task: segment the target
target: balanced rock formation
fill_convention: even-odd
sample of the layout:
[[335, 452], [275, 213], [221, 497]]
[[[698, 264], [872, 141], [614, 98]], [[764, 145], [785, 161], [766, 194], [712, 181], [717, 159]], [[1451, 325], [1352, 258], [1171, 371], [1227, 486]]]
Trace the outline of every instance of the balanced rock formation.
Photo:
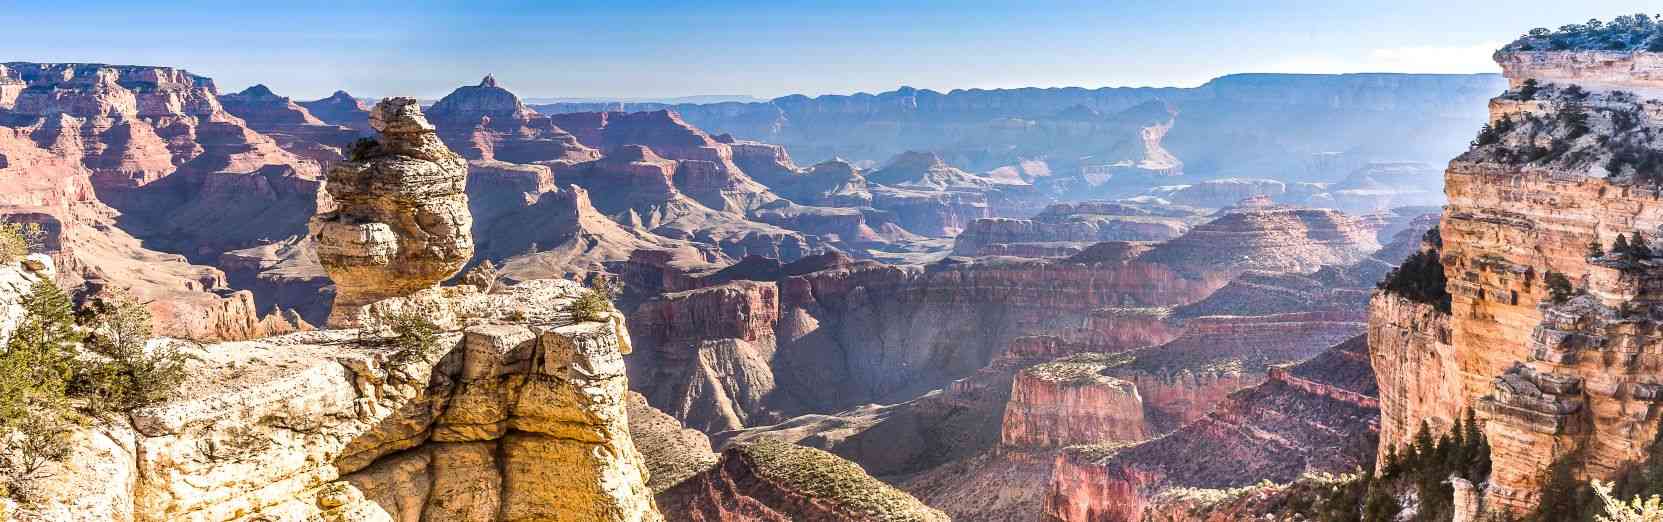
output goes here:
[[336, 284], [336, 298], [329, 322], [333, 325], [353, 324], [351, 318], [363, 306], [385, 298], [407, 295], [431, 287], [457, 273], [472, 256], [471, 217], [465, 192], [467, 165], [463, 159], [445, 147], [412, 98], [389, 98], [376, 105], [371, 114], [371, 125], [381, 136], [369, 150], [354, 151], [354, 157], [331, 168], [326, 188], [339, 206], [336, 210], [318, 215], [312, 222], [312, 234], [320, 261]]

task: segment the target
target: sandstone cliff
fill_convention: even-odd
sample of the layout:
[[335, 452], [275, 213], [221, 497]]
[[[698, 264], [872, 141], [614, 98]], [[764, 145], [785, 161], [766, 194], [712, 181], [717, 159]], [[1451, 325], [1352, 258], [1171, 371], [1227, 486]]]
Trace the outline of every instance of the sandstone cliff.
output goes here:
[[[1411, 427], [1424, 418], [1442, 429], [1466, 408], [1475, 408], [1493, 447], [1493, 475], [1484, 494], [1485, 509], [1517, 513], [1536, 504], [1543, 469], [1556, 460], [1569, 458], [1578, 478], [1608, 478], [1623, 464], [1636, 461], [1658, 425], [1651, 407], [1656, 378], [1642, 354], [1653, 341], [1643, 333], [1651, 324], [1644, 314], [1652, 265], [1623, 254], [1593, 256], [1589, 244], [1611, 245], [1617, 234], [1656, 236], [1663, 219], [1645, 171], [1632, 166], [1657, 147], [1650, 137], [1657, 127], [1657, 55], [1648, 52], [1540, 51], [1509, 49], [1496, 53], [1513, 89], [1490, 102], [1491, 120], [1470, 151], [1451, 162], [1445, 178], [1450, 203], [1442, 221], [1443, 265], [1454, 306], [1444, 315], [1387, 295], [1374, 299], [1370, 332], [1382, 396], [1382, 448], [1407, 442]], [[1567, 291], [1588, 296], [1555, 295], [1547, 281], [1561, 274], [1571, 282]]]

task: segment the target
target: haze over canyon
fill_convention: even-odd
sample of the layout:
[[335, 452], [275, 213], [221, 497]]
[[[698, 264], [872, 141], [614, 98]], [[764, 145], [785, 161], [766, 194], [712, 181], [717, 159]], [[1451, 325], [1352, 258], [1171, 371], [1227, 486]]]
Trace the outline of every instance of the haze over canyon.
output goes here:
[[1663, 248], [1663, 19], [1634, 15], [1530, 31], [1493, 52], [1503, 74], [1229, 74], [1190, 88], [895, 89], [877, 94], [622, 101], [522, 98], [511, 69], [460, 83], [445, 97], [294, 99], [262, 84], [224, 92], [209, 75], [166, 65], [0, 61], [0, 515], [22, 521], [1041, 521], [1074, 522], [1591, 520], [1649, 509], [1610, 501], [1663, 494], [1663, 371], [1658, 357]]

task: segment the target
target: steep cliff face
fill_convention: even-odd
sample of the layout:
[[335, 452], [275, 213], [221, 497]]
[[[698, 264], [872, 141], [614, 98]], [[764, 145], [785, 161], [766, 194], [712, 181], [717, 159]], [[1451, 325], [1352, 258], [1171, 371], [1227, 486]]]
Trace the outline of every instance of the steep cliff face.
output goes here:
[[[1626, 253], [1594, 257], [1589, 244], [1611, 245], [1617, 234], [1656, 236], [1663, 217], [1655, 192], [1634, 165], [1657, 148], [1650, 137], [1659, 125], [1657, 96], [1656, 55], [1648, 52], [1522, 51], [1509, 49], [1496, 54], [1514, 89], [1490, 102], [1491, 122], [1470, 151], [1453, 161], [1445, 176], [1450, 204], [1442, 221], [1443, 264], [1453, 299], [1451, 314], [1441, 316], [1395, 299], [1376, 297], [1370, 335], [1380, 339], [1374, 358], [1382, 387], [1382, 447], [1406, 443], [1418, 418], [1443, 428], [1466, 408], [1476, 409], [1494, 448], [1492, 479], [1484, 494], [1486, 508], [1516, 512], [1535, 505], [1544, 467], [1558, 459], [1569, 459], [1579, 478], [1608, 478], [1622, 465], [1635, 461], [1655, 430], [1651, 390], [1658, 378], [1641, 353], [1649, 349], [1651, 321], [1639, 312], [1652, 303], [1646, 290], [1653, 265]], [[1588, 294], [1555, 296], [1548, 281], [1562, 276], [1570, 283], [1559, 292]]]
[[[632, 312], [644, 360], [636, 368], [654, 372], [644, 393], [658, 406], [695, 426], [731, 429], [756, 423], [742, 421], [752, 415], [766, 423], [799, 413], [836, 411], [867, 402], [911, 397], [983, 368], [1015, 338], [1041, 332], [1109, 352], [1165, 342], [1177, 334], [1157, 308], [1199, 298], [1220, 283], [1209, 279], [1185, 279], [1160, 266], [1136, 263], [1123, 257], [1096, 261], [985, 259], [920, 267], [860, 262], [793, 273], [790, 266], [746, 278], [756, 282], [736, 282], [659, 296]], [[679, 413], [705, 412], [690, 418]]]
[[185, 349], [192, 355], [180, 397], [136, 412], [103, 428], [76, 432], [72, 457], [54, 469], [42, 500], [26, 508], [40, 520], [166, 521], [337, 520], [559, 520], [660, 521], [626, 419], [623, 356], [629, 349], [618, 323], [573, 321], [560, 311], [583, 289], [567, 281], [537, 281], [482, 294], [469, 287], [447, 288], [377, 303], [381, 310], [420, 309], [438, 319], [440, 351], [403, 358], [348, 331], [325, 331]]
[[1112, 364], [1088, 360], [1063, 360], [1030, 367], [1018, 373], [1013, 381], [1011, 396], [1005, 410], [1001, 443], [1008, 446], [1029, 447], [1053, 447], [1087, 443], [1142, 440], [1152, 433], [1144, 418], [1144, 402], [1136, 385], [1102, 374]]

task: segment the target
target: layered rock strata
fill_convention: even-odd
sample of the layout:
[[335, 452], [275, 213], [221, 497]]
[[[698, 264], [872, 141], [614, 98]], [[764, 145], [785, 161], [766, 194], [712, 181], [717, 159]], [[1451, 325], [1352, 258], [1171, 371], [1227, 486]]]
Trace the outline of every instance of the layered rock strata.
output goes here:
[[[1651, 265], [1623, 253], [1594, 257], [1589, 244], [1611, 245], [1617, 234], [1656, 236], [1663, 214], [1633, 161], [1656, 149], [1658, 79], [1653, 76], [1657, 55], [1648, 52], [1526, 51], [1510, 48], [1496, 54], [1514, 89], [1490, 101], [1491, 123], [1468, 152], [1451, 163], [1445, 178], [1450, 204], [1442, 220], [1443, 264], [1453, 302], [1449, 315], [1433, 314], [1393, 297], [1375, 299], [1370, 334], [1381, 338], [1374, 355], [1382, 386], [1382, 448], [1407, 443], [1421, 418], [1442, 430], [1469, 407], [1475, 409], [1493, 446], [1492, 477], [1483, 495], [1486, 510], [1517, 513], [1535, 505], [1547, 465], [1567, 458], [1578, 479], [1609, 478], [1623, 465], [1639, 460], [1658, 423], [1650, 408], [1656, 376], [1645, 361], [1653, 341], [1647, 334]], [[1573, 291], [1589, 297], [1553, 296], [1547, 280], [1563, 274]]]
[[379, 102], [371, 114], [371, 126], [381, 135], [372, 150], [357, 152], [352, 161], [342, 162], [330, 170], [327, 189], [338, 205], [334, 211], [316, 216], [311, 225], [319, 259], [337, 288], [329, 323], [346, 326], [357, 309], [375, 301], [428, 288], [455, 274], [472, 256], [471, 218], [465, 193], [466, 163], [443, 145], [422, 114], [414, 98], [391, 98]]
[[1171, 516], [1185, 511], [1186, 498], [1168, 495], [1169, 491], [1187, 488], [1225, 489], [1245, 486], [1266, 480], [1285, 484], [1311, 472], [1344, 473], [1372, 463], [1379, 411], [1364, 337], [1359, 336], [1337, 345], [1308, 362], [1272, 369], [1266, 382], [1230, 395], [1209, 414], [1165, 436], [1137, 444], [1111, 441], [1070, 447], [1057, 454], [1040, 519], [1050, 521], [1104, 521], [1187, 520]]

